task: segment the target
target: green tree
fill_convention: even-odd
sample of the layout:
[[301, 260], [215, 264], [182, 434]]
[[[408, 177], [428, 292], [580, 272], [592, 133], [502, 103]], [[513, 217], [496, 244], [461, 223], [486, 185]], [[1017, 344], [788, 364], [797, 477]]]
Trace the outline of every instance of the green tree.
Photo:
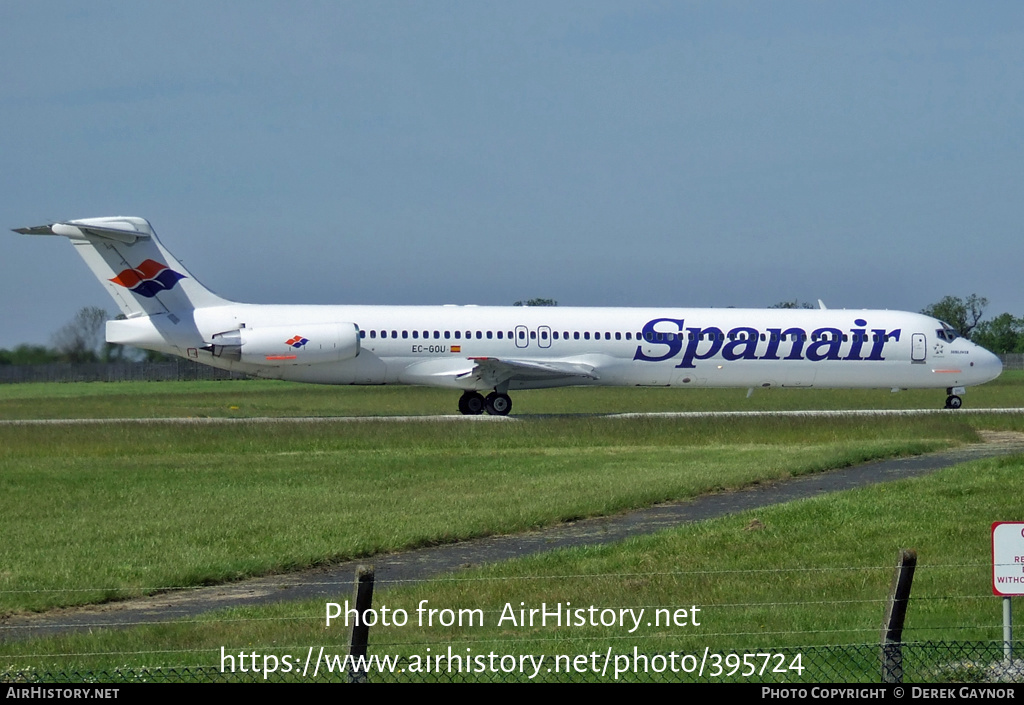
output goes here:
[[58, 361], [60, 356], [54, 351], [44, 346], [40, 345], [20, 344], [12, 350], [0, 349], [0, 364], [23, 365], [44, 364]]
[[53, 337], [53, 346], [63, 361], [77, 363], [98, 361], [101, 357], [105, 345], [104, 330], [108, 315], [103, 308], [92, 306], [80, 309], [73, 320], [58, 330]]
[[136, 354], [135, 356], [144, 362], [165, 362], [174, 361], [176, 357], [157, 351], [133, 348]]
[[938, 302], [930, 305], [921, 310], [921, 313], [936, 318], [949, 324], [963, 337], [972, 339], [972, 333], [979, 323], [988, 304], [987, 298], [978, 296], [973, 293], [965, 299], [953, 296], [946, 296]]
[[1018, 318], [1009, 313], [1004, 313], [991, 320], [979, 323], [973, 332], [971, 340], [992, 352], [999, 354], [1024, 352], [1024, 318]]
[[532, 298], [522, 302], [522, 300], [514, 302], [513, 306], [556, 306], [559, 304], [556, 300], [548, 298]]

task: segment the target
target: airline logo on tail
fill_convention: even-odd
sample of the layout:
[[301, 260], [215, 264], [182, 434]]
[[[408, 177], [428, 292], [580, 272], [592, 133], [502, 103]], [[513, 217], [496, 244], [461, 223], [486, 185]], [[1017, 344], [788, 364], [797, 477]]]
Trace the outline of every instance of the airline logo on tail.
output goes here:
[[187, 277], [152, 259], [147, 259], [134, 269], [125, 269], [109, 281], [126, 288], [136, 294], [149, 298], [153, 297], [160, 292], [172, 289], [178, 281]]

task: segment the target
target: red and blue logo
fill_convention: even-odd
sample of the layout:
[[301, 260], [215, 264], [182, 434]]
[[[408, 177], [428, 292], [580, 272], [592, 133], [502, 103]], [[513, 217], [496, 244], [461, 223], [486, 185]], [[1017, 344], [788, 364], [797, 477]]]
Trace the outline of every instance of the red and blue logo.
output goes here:
[[151, 298], [162, 291], [171, 290], [178, 281], [187, 277], [152, 259], [146, 259], [137, 268], [124, 270], [109, 281], [126, 288], [138, 295]]
[[[310, 341], [306, 338], [300, 335], [296, 335], [285, 341], [285, 344], [297, 350], [306, 345]], [[272, 361], [297, 360], [297, 354], [290, 354], [288, 355], [267, 355], [265, 360]]]

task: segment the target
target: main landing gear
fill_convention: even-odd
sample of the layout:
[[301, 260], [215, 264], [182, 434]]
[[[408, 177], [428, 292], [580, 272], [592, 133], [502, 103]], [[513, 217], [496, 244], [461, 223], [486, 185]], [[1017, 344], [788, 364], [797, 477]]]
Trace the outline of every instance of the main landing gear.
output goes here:
[[458, 405], [461, 413], [465, 415], [478, 415], [486, 411], [489, 415], [504, 416], [510, 413], [512, 406], [511, 398], [505, 393], [492, 392], [485, 397], [476, 391], [467, 391], [460, 397]]
[[962, 398], [957, 394], [962, 394], [965, 390], [962, 388], [951, 388], [947, 388], [947, 396], [945, 404], [945, 409], [959, 409], [962, 405]]

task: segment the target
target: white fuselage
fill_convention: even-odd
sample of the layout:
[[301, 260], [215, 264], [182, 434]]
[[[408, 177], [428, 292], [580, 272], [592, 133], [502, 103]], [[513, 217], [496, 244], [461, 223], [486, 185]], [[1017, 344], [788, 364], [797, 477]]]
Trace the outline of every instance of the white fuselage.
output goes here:
[[[424, 384], [464, 389], [485, 389], [492, 385], [461, 374], [476, 358], [567, 363], [593, 369], [593, 378], [576, 377], [510, 380], [511, 390], [576, 384], [700, 387], [761, 387], [942, 388], [968, 386], [990, 381], [1001, 373], [999, 358], [962, 337], [949, 340], [940, 322], [920, 314], [884, 310], [690, 309], [437, 306], [293, 306], [234, 304], [195, 310], [195, 340], [176, 340], [176, 352], [209, 364], [272, 378], [331, 384]], [[327, 322], [352, 322], [359, 328], [359, 353], [355, 358], [335, 363], [271, 365], [222, 360], [201, 349], [218, 332], [237, 329], [285, 326], [301, 337], [304, 327]]]

